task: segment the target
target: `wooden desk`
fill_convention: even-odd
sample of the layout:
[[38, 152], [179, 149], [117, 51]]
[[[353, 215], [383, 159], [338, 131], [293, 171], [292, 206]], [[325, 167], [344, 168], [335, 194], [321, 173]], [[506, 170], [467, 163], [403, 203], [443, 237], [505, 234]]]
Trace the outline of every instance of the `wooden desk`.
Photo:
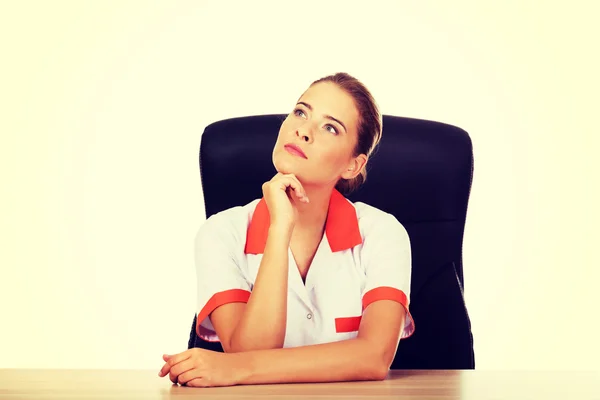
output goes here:
[[547, 400], [552, 399], [600, 399], [600, 372], [541, 372], [443, 371], [391, 371], [387, 380], [379, 382], [358, 382], [315, 384], [295, 384], [240, 386], [220, 388], [190, 388], [173, 385], [167, 378], [158, 378], [157, 371], [119, 370], [50, 370], [0, 369], [0, 399], [169, 399], [173, 398], [230, 399], [263, 399], [267, 397], [284, 397], [289, 400], [317, 398], [364, 399], [374, 398], [381, 399], [539, 399]]

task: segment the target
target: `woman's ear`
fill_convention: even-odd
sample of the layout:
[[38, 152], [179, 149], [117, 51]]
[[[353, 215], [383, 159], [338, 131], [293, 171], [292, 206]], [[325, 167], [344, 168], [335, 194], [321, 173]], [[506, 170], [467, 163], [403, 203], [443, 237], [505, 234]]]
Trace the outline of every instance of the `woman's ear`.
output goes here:
[[352, 159], [350, 163], [348, 164], [346, 169], [341, 175], [342, 179], [351, 180], [358, 176], [361, 172], [365, 166], [368, 160], [368, 156], [364, 154], [360, 154]]

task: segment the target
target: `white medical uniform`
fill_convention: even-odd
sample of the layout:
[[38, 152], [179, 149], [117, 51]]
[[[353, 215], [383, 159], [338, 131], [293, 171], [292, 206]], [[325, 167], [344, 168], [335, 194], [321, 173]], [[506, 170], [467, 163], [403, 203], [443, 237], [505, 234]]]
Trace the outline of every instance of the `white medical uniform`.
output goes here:
[[[325, 232], [310, 266], [304, 284], [290, 249], [289, 256], [287, 320], [284, 348], [339, 341], [356, 337], [363, 312], [369, 304], [379, 300], [393, 300], [403, 305], [406, 311], [406, 319], [401, 338], [408, 338], [414, 331], [414, 322], [409, 310], [411, 267], [410, 241], [407, 232], [394, 216], [361, 202], [352, 203], [334, 188], [330, 201]], [[257, 199], [244, 206], [230, 208], [208, 218], [198, 231], [195, 243], [195, 259], [197, 274], [197, 304], [198, 314], [196, 332], [203, 340], [220, 341], [208, 316], [219, 306], [234, 302], [247, 302], [251, 295], [266, 243], [269, 225], [269, 212], [264, 199]]]

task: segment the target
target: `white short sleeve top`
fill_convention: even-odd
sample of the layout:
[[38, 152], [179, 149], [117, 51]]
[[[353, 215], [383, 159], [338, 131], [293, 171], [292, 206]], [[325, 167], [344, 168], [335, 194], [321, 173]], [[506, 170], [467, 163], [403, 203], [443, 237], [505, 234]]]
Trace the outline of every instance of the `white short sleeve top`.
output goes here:
[[[392, 215], [360, 202], [352, 203], [334, 188], [330, 201], [325, 231], [311, 264], [304, 284], [290, 249], [289, 258], [287, 320], [284, 348], [332, 342], [356, 337], [363, 312], [372, 303], [381, 300], [392, 300], [401, 304], [407, 312], [401, 338], [408, 338], [415, 330], [414, 322], [409, 310], [411, 271], [411, 256], [409, 235], [403, 225]], [[230, 208], [208, 218], [198, 231], [195, 242], [195, 260], [197, 275], [197, 304], [198, 314], [196, 332], [200, 338], [209, 341], [220, 341], [208, 316], [219, 306], [233, 302], [247, 302], [251, 296], [266, 243], [270, 219], [265, 199], [257, 199], [244, 206]]]

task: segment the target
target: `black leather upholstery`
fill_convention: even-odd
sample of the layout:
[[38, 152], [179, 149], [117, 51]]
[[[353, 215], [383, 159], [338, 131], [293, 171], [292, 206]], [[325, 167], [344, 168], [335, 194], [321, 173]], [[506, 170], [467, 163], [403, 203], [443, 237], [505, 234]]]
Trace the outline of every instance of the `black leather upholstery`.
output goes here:
[[[401, 341], [391, 369], [474, 369], [473, 339], [468, 315], [463, 298], [462, 242], [473, 171], [472, 143], [467, 133], [462, 129], [442, 123], [386, 115], [383, 119], [383, 135], [379, 148], [369, 161], [367, 182], [358, 190], [347, 196], [351, 201], [361, 201], [395, 215], [409, 233], [413, 260], [410, 307], [415, 323], [415, 333], [409, 338]], [[261, 185], [276, 173], [271, 160], [272, 150], [285, 115], [277, 114], [226, 119], [207, 126], [202, 137], [200, 149], [200, 169], [207, 217], [222, 210], [247, 203], [262, 196]], [[207, 343], [196, 336], [194, 319], [187, 348], [198, 347], [221, 351], [220, 343]]]

